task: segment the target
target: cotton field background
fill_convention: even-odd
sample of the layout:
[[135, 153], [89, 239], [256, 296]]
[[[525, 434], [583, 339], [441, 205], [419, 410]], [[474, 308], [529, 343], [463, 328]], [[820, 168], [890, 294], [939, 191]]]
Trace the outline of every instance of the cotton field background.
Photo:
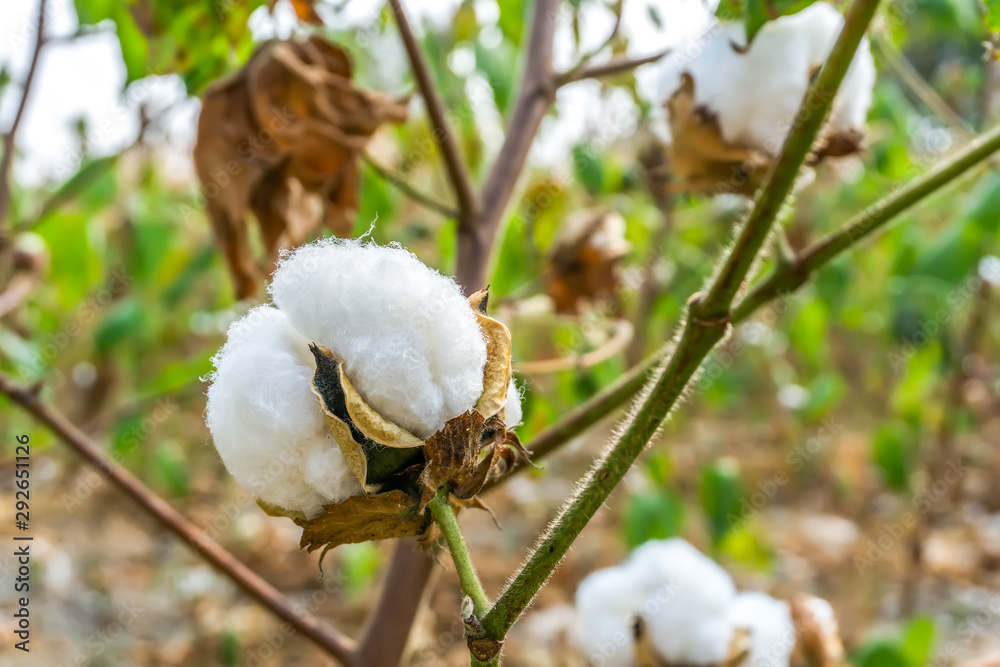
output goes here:
[[424, 666], [501, 664], [525, 667], [994, 667], [1000, 663], [1000, 6], [989, 0], [447, 0], [36, 0], [0, 6], [0, 635], [0, 665]]

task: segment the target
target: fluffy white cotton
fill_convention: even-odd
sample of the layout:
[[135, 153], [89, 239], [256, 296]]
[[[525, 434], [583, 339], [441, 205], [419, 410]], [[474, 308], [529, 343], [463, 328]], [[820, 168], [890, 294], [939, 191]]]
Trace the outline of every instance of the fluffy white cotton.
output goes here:
[[632, 625], [645, 597], [643, 589], [634, 571], [625, 565], [595, 571], [580, 583], [575, 596], [577, 615], [571, 637], [574, 644], [590, 664], [608, 667], [632, 667], [635, 662], [635, 656]]
[[521, 401], [521, 395], [513, 379], [509, 383], [505, 407], [505, 426], [509, 429], [513, 428], [521, 424], [523, 415]]
[[749, 592], [738, 595], [731, 609], [731, 622], [735, 628], [744, 628], [750, 631], [750, 656], [746, 667], [788, 667], [791, 654], [794, 648], [796, 637], [789, 604], [760, 592]]
[[659, 654], [671, 663], [696, 664], [714, 663], [727, 658], [732, 631], [727, 612], [736, 596], [735, 585], [723, 568], [681, 538], [647, 542], [634, 551], [627, 566], [635, 572], [651, 600], [641, 612], [647, 621], [653, 644]]
[[[657, 66], [661, 85], [656, 102], [662, 104], [678, 89], [682, 72], [688, 72], [694, 80], [696, 103], [710, 110], [718, 120], [722, 136], [727, 142], [757, 149], [773, 156], [779, 151], [809, 84], [812, 73], [825, 61], [843, 25], [843, 16], [826, 2], [817, 2], [798, 13], [769, 22], [758, 32], [748, 50], [741, 52], [746, 43], [744, 25], [740, 23], [714, 23], [700, 36]], [[828, 123], [837, 130], [861, 129], [872, 100], [875, 71], [868, 41], [864, 39], [841, 86]]]
[[326, 503], [338, 502], [361, 491], [336, 443], [330, 435], [321, 406], [309, 387], [314, 365], [307, 341], [294, 330], [283, 313], [271, 307], [257, 307], [230, 327], [225, 345], [212, 360], [216, 368], [208, 391], [207, 422], [217, 449], [228, 470], [241, 485], [261, 500], [312, 516]]
[[348, 376], [368, 403], [385, 417], [423, 438], [433, 435], [449, 419], [472, 409], [482, 392], [483, 370], [486, 359], [486, 342], [474, 314], [456, 283], [424, 265], [412, 253], [398, 246], [382, 246], [354, 241], [326, 240], [304, 246], [284, 258], [274, 275], [270, 290], [276, 305], [287, 314], [290, 322], [303, 336], [328, 348], [343, 359]]

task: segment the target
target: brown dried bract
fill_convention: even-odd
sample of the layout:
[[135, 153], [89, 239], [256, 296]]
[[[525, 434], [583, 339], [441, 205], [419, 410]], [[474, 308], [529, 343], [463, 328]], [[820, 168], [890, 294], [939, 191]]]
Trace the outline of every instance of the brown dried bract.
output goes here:
[[792, 619], [796, 632], [796, 642], [790, 664], [812, 667], [834, 667], [845, 664], [845, 651], [836, 623], [830, 624], [829, 620], [820, 618], [810, 609], [810, 595], [799, 594], [790, 601]]
[[546, 272], [546, 290], [553, 302], [556, 312], [574, 314], [578, 312], [580, 304], [589, 302], [599, 297], [613, 295], [621, 281], [621, 271], [620, 264], [630, 247], [624, 236], [624, 221], [617, 213], [585, 211], [569, 217], [550, 255], [549, 265]]
[[762, 181], [770, 162], [766, 155], [744, 147], [727, 143], [722, 137], [716, 116], [704, 107], [696, 104], [694, 79], [687, 73], [683, 73], [681, 86], [666, 103], [672, 142], [668, 150], [673, 175], [683, 180], [683, 189], [706, 194], [732, 193], [752, 195]]
[[[383, 122], [404, 122], [408, 102], [354, 87], [349, 57], [343, 49], [315, 36], [305, 41], [271, 41], [261, 46], [242, 70], [209, 88], [204, 97], [193, 156], [210, 220], [233, 277], [238, 298], [244, 298], [256, 292], [262, 272], [269, 272], [279, 248], [298, 245], [323, 225], [342, 237], [351, 232], [358, 203], [358, 160], [365, 143]], [[259, 262], [250, 251], [247, 210], [254, 212], [267, 256]]]
[[728, 648], [728, 656], [723, 660], [713, 665], [692, 665], [673, 663], [662, 657], [658, 654], [652, 641], [652, 635], [645, 620], [640, 616], [636, 616], [632, 625], [635, 654], [637, 667], [740, 667], [746, 664], [750, 654], [751, 642], [750, 631], [738, 627], [734, 632]]

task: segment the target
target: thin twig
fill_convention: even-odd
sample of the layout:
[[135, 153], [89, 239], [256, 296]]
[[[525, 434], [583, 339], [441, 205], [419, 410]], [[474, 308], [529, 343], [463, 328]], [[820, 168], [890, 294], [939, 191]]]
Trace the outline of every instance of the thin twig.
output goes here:
[[103, 474], [117, 487], [132, 499], [153, 518], [172, 532], [267, 609], [314, 642], [330, 655], [349, 665], [357, 664], [353, 661], [354, 642], [296, 605], [238, 560], [224, 548], [191, 523], [169, 504], [146, 487], [128, 471], [108, 460], [98, 446], [61, 414], [43, 403], [32, 390], [17, 386], [7, 377], [0, 375], [0, 392], [21, 406]]
[[491, 252], [504, 213], [517, 184], [535, 136], [555, 96], [553, 68], [553, 40], [559, 0], [536, 0], [523, 77], [516, 103], [507, 128], [507, 133], [496, 160], [484, 184], [482, 194], [482, 210], [476, 229], [459, 233], [456, 277], [468, 294], [485, 286]]
[[575, 65], [561, 75], [557, 75], [556, 80], [558, 85], [558, 81], [560, 76], [572, 78], [580, 71], [590, 64], [590, 61], [598, 55], [605, 49], [612, 45], [620, 30], [623, 13], [623, 0], [617, 0], [614, 8], [615, 22], [608, 36], [600, 45], [581, 56]]
[[365, 630], [358, 644], [356, 664], [365, 667], [397, 667], [401, 662], [414, 621], [420, 609], [432, 574], [437, 571], [434, 561], [423, 549], [419, 548], [415, 537], [396, 540], [393, 554], [377, 605], [368, 618]]
[[400, 0], [389, 0], [395, 18], [416, 79], [421, 91], [434, 132], [435, 137], [442, 151], [446, 166], [458, 203], [460, 214], [459, 225], [470, 228], [474, 225], [480, 209], [480, 204], [464, 161], [459, 151], [457, 141], [447, 120], [443, 102], [433, 81], [430, 70], [423, 53], [412, 31], [401, 4]]
[[551, 524], [519, 571], [482, 621], [486, 636], [500, 642], [534, 598], [585, 526], [604, 503], [674, 407], [704, 359], [729, 331], [731, 303], [767, 239], [770, 230], [819, 131], [822, 122], [878, 5], [878, 0], [856, 0], [849, 9], [840, 35], [800, 108], [797, 119], [775, 168], [768, 175], [755, 207], [722, 267], [705, 293], [696, 295], [689, 301], [689, 312], [675, 349], [663, 370], [652, 383], [640, 406], [624, 431], [605, 452], [578, 486], [578, 491]]
[[669, 54], [670, 50], [668, 49], [645, 57], [615, 59], [603, 64], [587, 66], [579, 69], [575, 68], [555, 75], [555, 86], [558, 88], [580, 80], [601, 78], [633, 70], [641, 66], [655, 62]]
[[428, 195], [421, 192], [413, 187], [400, 175], [382, 166], [371, 156], [367, 152], [363, 154], [363, 158], [370, 168], [391, 185], [415, 202], [448, 218], [459, 220], [460, 215], [458, 211], [447, 204], [439, 201]]
[[[41, 52], [46, 43], [44, 32], [44, 28], [47, 0], [40, 0], [37, 23], [36, 40], [29, 68], [23, 87], [22, 95], [13, 121], [4, 138], [3, 145], [3, 154], [0, 158], [0, 225], [5, 221], [9, 210], [11, 193], [11, 178], [10, 174], [15, 148], [16, 137], [27, 103], [39, 61]], [[0, 226], [0, 241], [3, 241], [3, 232]]]
[[633, 338], [634, 330], [631, 322], [624, 319], [617, 319], [610, 322], [612, 330], [611, 335], [606, 342], [596, 349], [582, 354], [571, 354], [567, 356], [546, 359], [523, 361], [514, 365], [513, 370], [518, 373], [529, 375], [549, 374], [576, 369], [585, 369], [603, 362], [617, 354], [627, 347]]

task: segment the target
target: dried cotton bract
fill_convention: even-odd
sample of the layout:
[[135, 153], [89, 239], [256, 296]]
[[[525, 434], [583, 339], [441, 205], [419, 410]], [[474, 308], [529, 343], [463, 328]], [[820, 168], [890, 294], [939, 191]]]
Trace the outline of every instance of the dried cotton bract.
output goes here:
[[311, 549], [344, 543], [425, 533], [430, 521], [423, 507], [444, 484], [457, 504], [471, 502], [502, 456], [508, 460], [520, 446], [508, 428], [521, 420], [520, 396], [510, 377], [510, 336], [505, 326], [487, 316], [485, 290], [466, 300], [455, 282], [430, 269], [405, 249], [350, 241], [323, 241], [300, 248], [283, 259], [270, 288], [277, 308], [259, 307], [231, 327], [226, 345], [214, 359], [216, 369], [209, 392], [208, 423], [223, 461], [239, 483], [256, 495], [266, 512], [292, 518], [304, 528], [302, 546]]
[[676, 538], [662, 541], [650, 541], [641, 546], [622, 564], [595, 572], [581, 582], [576, 594], [576, 620], [573, 633], [573, 642], [590, 664], [611, 667], [666, 667], [684, 665], [731, 667], [788, 667], [798, 634], [790, 605], [760, 592], [737, 593], [732, 579], [720, 566], [683, 540]]
[[[747, 47], [743, 23], [716, 23], [675, 56], [667, 58], [660, 64], [661, 85], [659, 99], [666, 107], [670, 138], [668, 148], [674, 174], [683, 179], [688, 189], [708, 193], [753, 193], [781, 148], [813, 76], [828, 56], [844, 23], [842, 16], [826, 2], [816, 2], [799, 13], [768, 22]], [[871, 104], [876, 71], [866, 38], [861, 44], [842, 83], [813, 160], [852, 154], [860, 148], [867, 111]]]

